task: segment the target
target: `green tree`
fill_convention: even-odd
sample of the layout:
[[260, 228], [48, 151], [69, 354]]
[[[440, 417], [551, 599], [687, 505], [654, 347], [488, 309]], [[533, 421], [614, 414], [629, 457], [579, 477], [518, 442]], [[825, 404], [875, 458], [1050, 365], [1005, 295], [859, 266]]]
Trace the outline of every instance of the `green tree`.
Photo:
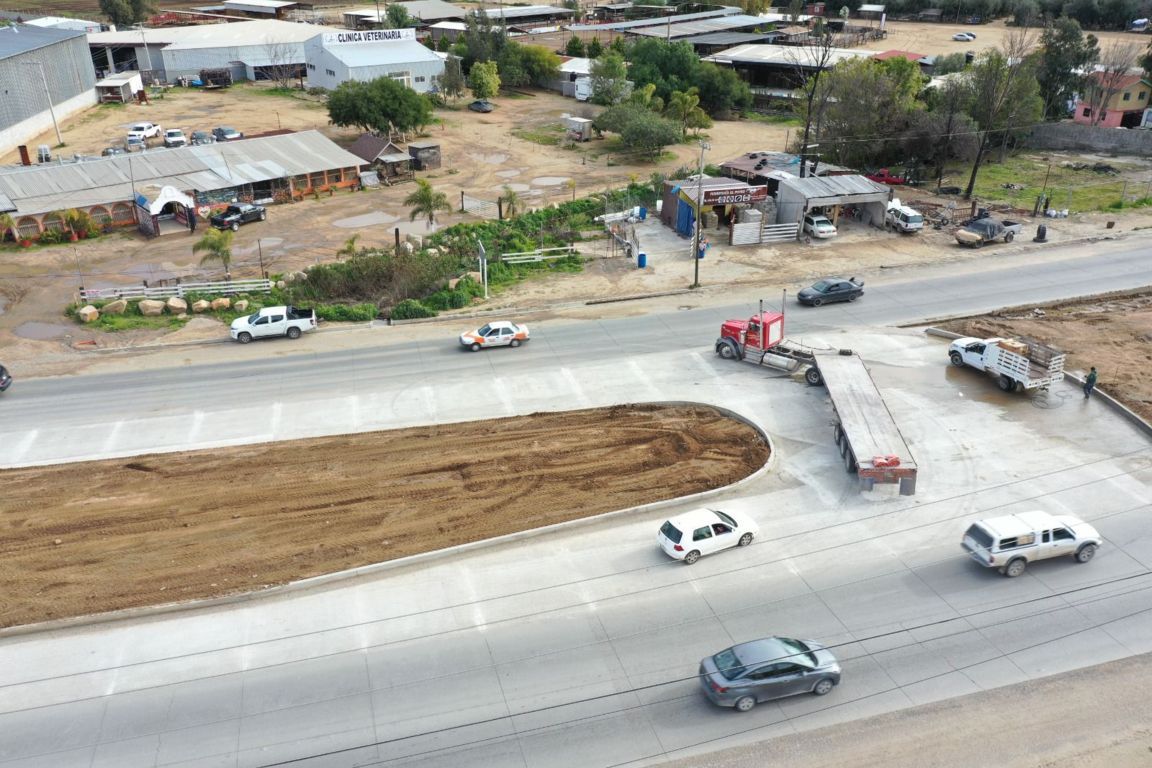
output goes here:
[[[536, 45], [521, 45], [511, 40], [505, 47], [498, 64], [498, 70], [503, 84], [515, 86], [532, 84], [543, 86], [559, 78], [560, 57], [555, 53], [542, 46]], [[509, 73], [513, 68], [519, 71], [521, 80], [517, 81], [510, 77]]]
[[347, 81], [338, 86], [328, 97], [328, 108], [330, 121], [333, 125], [358, 127], [385, 137], [395, 132], [405, 133], [418, 130], [429, 124], [433, 118], [431, 104], [427, 98], [391, 78], [382, 77], [367, 82]]
[[711, 63], [705, 62], [699, 67], [695, 83], [700, 95], [700, 107], [709, 115], [718, 119], [728, 119], [736, 113], [749, 109], [752, 105], [752, 96], [750, 86], [731, 67], [720, 67]]
[[231, 247], [234, 233], [231, 229], [223, 230], [212, 228], [207, 230], [199, 241], [191, 247], [194, 254], [204, 252], [199, 264], [204, 265], [219, 261], [226, 273], [227, 279], [231, 279], [230, 268], [232, 261]]
[[468, 87], [472, 91], [474, 98], [483, 100], [495, 96], [501, 85], [501, 78], [495, 62], [482, 62], [473, 65], [468, 77]]
[[388, 28], [395, 29], [409, 28], [417, 25], [417, 20], [412, 18], [405, 7], [397, 3], [393, 3], [388, 6], [386, 11], [384, 20]]
[[503, 204], [503, 214], [509, 218], [514, 217], [520, 210], [523, 204], [519, 194], [508, 185], [503, 185], [503, 193], [500, 198]]
[[637, 114], [636, 118], [626, 125], [620, 134], [622, 142], [629, 148], [654, 157], [666, 146], [676, 143], [680, 138], [680, 127], [674, 122], [648, 111], [642, 111]]
[[10, 238], [16, 241], [17, 237], [16, 222], [10, 214], [5, 212], [0, 212], [0, 243], [12, 236]]
[[656, 38], [644, 38], [631, 46], [629, 76], [638, 88], [651, 83], [656, 86], [655, 94], [665, 102], [673, 91], [685, 91], [696, 83], [701, 62], [692, 45], [686, 42], [670, 42]]
[[572, 57], [584, 57], [586, 54], [586, 47], [584, 43], [578, 35], [573, 34], [566, 43], [565, 50], [565, 55]]
[[441, 36], [437, 44], [436, 49], [439, 52], [449, 52], [452, 48], [452, 42], [448, 36]]
[[475, 14], [469, 13], [465, 21], [466, 27], [458, 42], [460, 46], [463, 70], [470, 73], [474, 63], [498, 60], [504, 48], [509, 42], [504, 28], [493, 24], [486, 14]]
[[609, 50], [592, 62], [590, 70], [592, 93], [590, 99], [593, 103], [611, 106], [624, 100], [627, 96], [631, 87], [628, 82], [626, 64], [624, 59], [619, 53]]
[[435, 214], [440, 211], [451, 212], [452, 208], [447, 199], [445, 193], [436, 191], [426, 179], [416, 179], [416, 189], [404, 199], [403, 205], [410, 206], [410, 221], [415, 221], [418, 217], [425, 216], [429, 228], [435, 227]]
[[130, 26], [141, 22], [147, 19], [154, 9], [149, 0], [100, 0], [99, 4], [101, 12], [114, 24], [118, 26]]
[[1060, 119], [1067, 116], [1070, 103], [1076, 93], [1082, 93], [1085, 85], [1083, 72], [1087, 71], [1100, 55], [1097, 38], [1092, 34], [1085, 35], [1076, 20], [1061, 16], [1042, 32], [1037, 64], [1037, 76], [1044, 105], [1044, 116], [1049, 119]]
[[938, 56], [933, 67], [933, 75], [937, 76], [964, 71], [968, 65], [966, 54], [959, 52]]
[[648, 83], [636, 89], [629, 96], [628, 102], [639, 106], [647, 110], [657, 113], [663, 112], [664, 108], [664, 100], [655, 94], [657, 87], [655, 83]]
[[689, 122], [704, 128], [702, 118], [708, 118], [699, 107], [700, 100], [699, 91], [695, 86], [685, 91], [673, 91], [664, 110], [664, 116], [680, 126], [682, 140], [686, 135]]
[[450, 54], [445, 61], [445, 69], [439, 80], [439, 88], [441, 93], [453, 101], [457, 100], [464, 94], [466, 85], [459, 58]]
[[605, 109], [593, 119], [593, 127], [598, 131], [602, 132], [622, 133], [626, 126], [644, 114], [650, 114], [651, 110], [640, 104], [633, 102], [624, 102]]
[[598, 38], [594, 38], [586, 45], [586, 56], [591, 59], [595, 59], [601, 56], [604, 50], [604, 47]]
[[911, 114], [909, 127], [904, 136], [904, 146], [905, 156], [919, 158], [932, 168], [937, 187], [943, 183], [943, 176], [949, 161], [970, 161], [975, 154], [979, 132], [976, 125], [966, 112], [971, 99], [970, 83], [964, 78], [949, 78], [939, 86], [926, 92], [927, 109], [916, 110]]

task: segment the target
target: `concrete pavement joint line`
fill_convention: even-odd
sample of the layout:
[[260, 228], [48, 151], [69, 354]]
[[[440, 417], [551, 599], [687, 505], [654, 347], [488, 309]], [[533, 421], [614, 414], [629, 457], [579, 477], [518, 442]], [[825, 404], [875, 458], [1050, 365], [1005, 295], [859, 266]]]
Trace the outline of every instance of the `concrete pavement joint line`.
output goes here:
[[[1152, 424], [1098, 387], [1093, 390], [1092, 399], [1099, 399], [1107, 406], [1146, 435], [1152, 438]], [[952, 340], [963, 337], [959, 334], [931, 326], [923, 330], [926, 335]], [[1083, 378], [1064, 370], [1062, 377], [1075, 383], [1082, 390], [1084, 382]]]
[[751, 418], [723, 406], [700, 402], [675, 400], [644, 403], [676, 407], [705, 407], [713, 409], [754, 429], [769, 447], [769, 458], [761, 468], [731, 484], [689, 495], [655, 502], [496, 537], [329, 574], [325, 574], [263, 590], [203, 600], [127, 609], [92, 616], [44, 622], [33, 625], [0, 629], [0, 638], [49, 632], [62, 628], [74, 628], [241, 603], [308, 589], [313, 587], [453, 557], [461, 553], [492, 548], [512, 542], [595, 524], [619, 517], [645, 513], [718, 496], [742, 487], [763, 477], [775, 466], [777, 453], [775, 445], [766, 431]]

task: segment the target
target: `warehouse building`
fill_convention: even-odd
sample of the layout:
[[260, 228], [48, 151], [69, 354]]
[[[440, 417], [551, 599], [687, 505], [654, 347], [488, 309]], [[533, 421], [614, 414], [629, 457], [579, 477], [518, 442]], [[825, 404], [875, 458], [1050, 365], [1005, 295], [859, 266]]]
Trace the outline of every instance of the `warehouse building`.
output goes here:
[[[439, 22], [450, 21], [462, 22], [466, 17], [466, 10], [442, 0], [408, 0], [389, 4], [404, 8], [408, 15], [419, 22], [418, 27], [424, 28]], [[361, 29], [380, 28], [387, 25], [387, 6], [376, 6], [351, 9], [343, 12], [343, 24], [350, 29]]]
[[331, 90], [348, 81], [369, 81], [383, 76], [393, 79], [420, 93], [427, 93], [444, 70], [444, 60], [434, 52], [417, 41], [414, 29], [386, 29], [334, 32], [318, 35], [305, 44], [308, 83], [310, 87], [321, 87]]
[[11, 148], [24, 143], [36, 136], [52, 129], [54, 125], [96, 103], [95, 78], [88, 55], [84, 31], [17, 24], [0, 28], [0, 146]]

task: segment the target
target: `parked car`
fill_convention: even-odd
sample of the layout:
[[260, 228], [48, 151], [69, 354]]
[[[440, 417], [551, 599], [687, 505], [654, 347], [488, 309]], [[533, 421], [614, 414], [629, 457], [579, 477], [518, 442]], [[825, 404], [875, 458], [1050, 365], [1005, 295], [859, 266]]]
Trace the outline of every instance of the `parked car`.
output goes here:
[[128, 150], [124, 147], [116, 146], [111, 146], [103, 149], [101, 154], [104, 156], [112, 156], [125, 154]]
[[1095, 527], [1075, 517], [1053, 515], [1042, 510], [976, 521], [968, 528], [962, 539], [962, 547], [979, 565], [997, 569], [1008, 578], [1023, 574], [1029, 562], [1061, 556], [1073, 556], [1078, 563], [1088, 563], [1103, 542]]
[[699, 678], [706, 695], [713, 703], [747, 713], [760, 702], [805, 693], [825, 696], [841, 681], [841, 668], [834, 655], [822, 645], [812, 640], [799, 640], [781, 637], [772, 637], [738, 644], [702, 660], [699, 667]]
[[878, 171], [864, 175], [870, 180], [889, 185], [904, 185], [907, 181], [906, 177], [891, 173], [889, 168], [881, 168]]
[[241, 224], [248, 223], [252, 221], [264, 221], [266, 217], [266, 210], [263, 206], [247, 203], [231, 204], [222, 212], [211, 217], [210, 224], [218, 229], [230, 229], [237, 232]]
[[126, 152], [143, 152], [147, 147], [145, 140], [142, 137], [130, 135], [126, 139], [124, 147]]
[[748, 546], [759, 532], [757, 524], [750, 518], [742, 513], [731, 511], [727, 512], [708, 508], [700, 508], [669, 519], [661, 526], [657, 538], [658, 544], [667, 555], [690, 565], [695, 563], [701, 556], [736, 546]]
[[190, 143], [193, 145], [205, 145], [215, 143], [216, 139], [209, 131], [197, 130], [191, 133], [191, 138]]
[[145, 141], [149, 138], [153, 138], [160, 137], [163, 132], [162, 126], [148, 122], [142, 122], [133, 125], [127, 133], [127, 138], [138, 137]]
[[489, 113], [493, 111], [495, 107], [492, 103], [486, 100], [475, 100], [469, 104], [469, 109], [476, 112], [485, 113]]
[[475, 330], [460, 335], [460, 344], [474, 352], [484, 348], [502, 346], [518, 347], [531, 338], [528, 326], [507, 321], [493, 321]]
[[12, 384], [13, 380], [8, 370], [2, 365], [0, 365], [0, 392], [6, 391]]
[[221, 126], [213, 129], [212, 134], [215, 140], [219, 142], [242, 139], [244, 134], [231, 127], [225, 126]]
[[849, 279], [830, 277], [818, 281], [811, 286], [800, 290], [797, 294], [797, 299], [799, 303], [811, 306], [820, 306], [826, 303], [842, 301], [853, 302], [863, 294], [864, 282], [854, 277]]
[[952, 38], [953, 41], [968, 42], [974, 41], [976, 39], [976, 35], [972, 33], [966, 32], [961, 32], [953, 35]]
[[181, 129], [167, 129], [164, 134], [164, 147], [177, 147], [186, 146], [189, 142]]
[[315, 311], [311, 309], [302, 309], [291, 306], [266, 307], [253, 314], [235, 319], [230, 326], [230, 334], [233, 339], [243, 344], [250, 343], [253, 339], [274, 336], [285, 336], [291, 339], [298, 339], [304, 332], [314, 330], [317, 326]]
[[820, 239], [825, 239], [833, 237], [837, 235], [837, 229], [833, 223], [826, 217], [822, 215], [815, 215], [809, 214], [804, 217], [803, 224], [803, 231], [813, 237]]
[[958, 243], [965, 246], [977, 248], [1001, 238], [1006, 243], [1012, 242], [1015, 236], [1022, 231], [1022, 223], [1009, 220], [1001, 220], [985, 217], [968, 222], [965, 226], [954, 233], [954, 237]]

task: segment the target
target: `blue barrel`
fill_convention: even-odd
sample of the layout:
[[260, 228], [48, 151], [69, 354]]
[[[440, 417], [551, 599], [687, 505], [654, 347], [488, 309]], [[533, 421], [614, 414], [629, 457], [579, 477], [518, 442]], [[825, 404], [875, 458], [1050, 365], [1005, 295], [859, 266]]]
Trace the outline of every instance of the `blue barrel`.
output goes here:
[[642, 252], [638, 254], [637, 261], [637, 268], [642, 269], [646, 268], [647, 264], [647, 254]]
[[647, 207], [640, 207], [639, 210], [639, 217], [638, 217], [640, 221], [645, 221], [647, 216]]

